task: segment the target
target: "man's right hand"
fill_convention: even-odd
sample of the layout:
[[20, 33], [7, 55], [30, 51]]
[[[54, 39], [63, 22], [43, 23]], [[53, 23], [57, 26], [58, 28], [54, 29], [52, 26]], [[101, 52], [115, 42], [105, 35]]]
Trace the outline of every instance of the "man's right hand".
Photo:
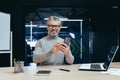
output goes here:
[[61, 42], [56, 42], [56, 43], [53, 48], [52, 51], [52, 53], [57, 53], [59, 51], [59, 47], [61, 44]]

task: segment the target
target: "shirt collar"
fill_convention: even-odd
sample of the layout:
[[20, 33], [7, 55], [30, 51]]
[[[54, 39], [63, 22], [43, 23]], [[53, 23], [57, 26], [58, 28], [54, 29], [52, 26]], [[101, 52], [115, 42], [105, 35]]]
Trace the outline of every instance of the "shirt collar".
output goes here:
[[47, 38], [50, 39], [54, 39], [58, 38], [58, 34], [57, 36], [53, 36], [47, 35]]

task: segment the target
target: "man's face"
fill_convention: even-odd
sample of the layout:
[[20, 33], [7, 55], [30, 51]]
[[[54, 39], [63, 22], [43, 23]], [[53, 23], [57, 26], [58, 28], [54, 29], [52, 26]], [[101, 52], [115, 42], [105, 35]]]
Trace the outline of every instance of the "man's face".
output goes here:
[[50, 20], [49, 22], [48, 20], [47, 27], [48, 33], [49, 35], [55, 37], [53, 36], [57, 36], [60, 30], [60, 21], [58, 21]]

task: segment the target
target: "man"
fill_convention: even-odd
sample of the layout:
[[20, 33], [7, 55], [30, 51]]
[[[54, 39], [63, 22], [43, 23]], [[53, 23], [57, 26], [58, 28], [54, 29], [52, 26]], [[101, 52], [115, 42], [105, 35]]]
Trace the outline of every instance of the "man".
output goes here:
[[74, 58], [70, 50], [70, 42], [68, 45], [62, 42], [65, 40], [63, 39], [59, 37], [58, 38], [58, 34], [60, 31], [61, 27], [61, 23], [60, 19], [56, 16], [50, 16], [47, 22], [47, 25], [48, 35], [37, 41], [39, 42], [36, 43], [35, 50], [33, 56], [33, 62], [37, 63], [41, 63], [43, 65], [53, 65], [64, 64], [64, 61], [65, 59], [68, 64], [73, 64], [74, 60]]

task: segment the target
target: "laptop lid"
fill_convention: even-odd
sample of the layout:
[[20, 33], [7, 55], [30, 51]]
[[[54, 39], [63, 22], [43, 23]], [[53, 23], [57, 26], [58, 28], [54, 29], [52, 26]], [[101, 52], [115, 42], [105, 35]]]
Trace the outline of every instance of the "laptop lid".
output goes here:
[[118, 45], [116, 46], [112, 46], [112, 48], [111, 48], [107, 57], [103, 65], [103, 67], [107, 70], [109, 67], [111, 62], [113, 61], [114, 57], [116, 54], [118, 50], [119, 46]]
[[119, 47], [120, 46], [112, 46], [112, 47], [109, 52], [109, 54], [108, 54], [106, 59], [104, 63], [105, 64], [99, 64], [101, 67], [101, 69], [91, 69], [91, 65], [93, 64], [89, 63], [91, 64], [81, 64], [79, 70], [83, 70], [92, 71], [107, 71], [107, 70], [109, 67], [111, 62], [113, 61], [114, 57], [116, 54]]

